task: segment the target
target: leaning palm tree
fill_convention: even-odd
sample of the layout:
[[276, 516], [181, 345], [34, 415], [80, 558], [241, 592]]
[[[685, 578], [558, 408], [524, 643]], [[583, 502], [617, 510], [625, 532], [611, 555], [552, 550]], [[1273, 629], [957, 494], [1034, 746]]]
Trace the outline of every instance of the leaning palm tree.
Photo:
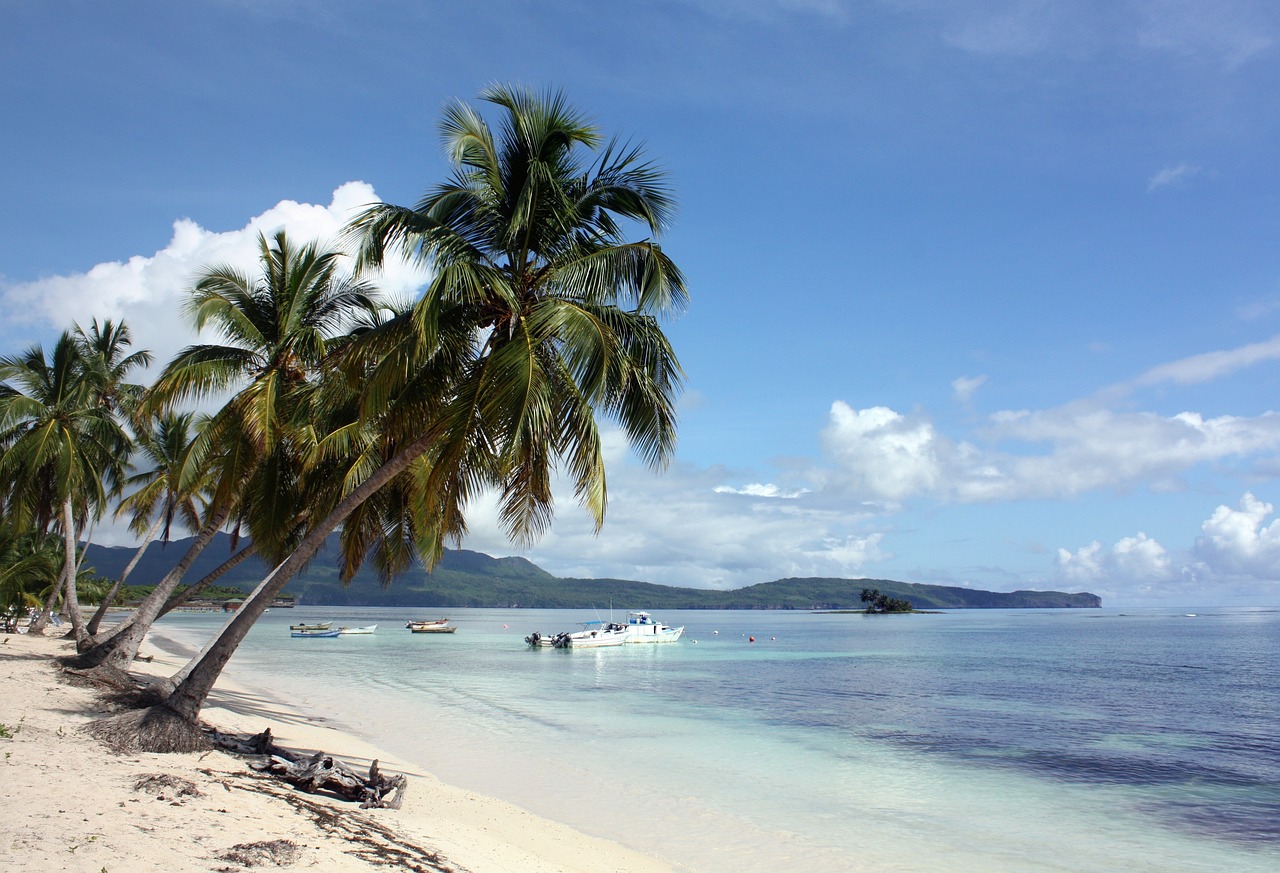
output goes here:
[[[415, 523], [429, 534], [419, 546], [428, 564], [465, 531], [464, 508], [483, 489], [497, 489], [505, 529], [517, 541], [532, 541], [552, 519], [552, 478], [562, 468], [574, 482], [578, 498], [602, 525], [608, 496], [596, 414], [617, 421], [646, 462], [661, 468], [673, 452], [680, 365], [656, 320], [685, 304], [684, 279], [653, 238], [664, 229], [673, 206], [662, 173], [642, 159], [639, 149], [608, 142], [560, 96], [494, 86], [481, 96], [504, 112], [496, 134], [473, 108], [459, 104], [447, 108], [441, 130], [456, 171], [414, 209], [378, 203], [353, 223], [363, 265], [376, 266], [393, 250], [410, 256], [435, 274], [408, 317], [370, 331], [347, 350], [346, 364], [363, 385], [362, 420], [376, 424], [379, 439], [366, 455], [377, 467], [345, 481], [343, 497], [310, 523], [304, 542], [266, 577], [213, 643], [184, 669], [176, 688], [159, 706], [99, 725], [99, 736], [128, 746], [169, 750], [198, 745], [197, 716], [222, 667], [271, 600], [357, 507], [405, 472], [418, 477]], [[628, 242], [629, 228], [640, 227], [649, 237]]]
[[368, 285], [340, 272], [340, 254], [313, 243], [297, 248], [282, 230], [271, 239], [259, 238], [261, 272], [254, 276], [230, 266], [214, 266], [201, 274], [184, 308], [198, 331], [211, 326], [221, 334], [222, 343], [193, 345], [181, 351], [165, 368], [145, 398], [143, 408], [155, 412], [179, 402], [233, 390], [233, 394], [205, 425], [192, 451], [210, 460], [210, 506], [200, 530], [184, 557], [152, 590], [138, 607], [128, 627], [81, 658], [102, 678], [117, 681], [135, 657], [147, 630], [160, 614], [195, 557], [232, 516], [245, 519], [259, 553], [275, 557], [292, 544], [298, 510], [292, 483], [297, 451], [292, 433], [296, 416], [294, 395], [320, 368], [335, 337], [340, 336], [354, 312], [373, 308]]
[[[87, 365], [72, 333], [64, 332], [47, 358], [41, 346], [33, 346], [21, 355], [0, 358], [0, 482], [5, 488], [8, 511], [31, 519], [38, 531], [60, 526], [66, 547], [61, 582], [77, 643], [88, 637], [76, 594], [76, 547], [79, 532], [91, 517], [95, 518], [103, 511], [108, 497], [122, 477], [129, 452], [129, 438], [109, 408], [98, 401], [94, 380], [87, 377]], [[43, 632], [38, 621], [32, 631]]]

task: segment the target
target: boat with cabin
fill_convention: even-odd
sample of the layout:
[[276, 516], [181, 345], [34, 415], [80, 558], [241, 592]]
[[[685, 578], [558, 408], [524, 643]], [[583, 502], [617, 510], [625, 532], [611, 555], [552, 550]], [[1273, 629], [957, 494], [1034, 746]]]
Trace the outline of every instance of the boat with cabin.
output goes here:
[[648, 612], [629, 612], [626, 626], [627, 636], [626, 643], [647, 643], [674, 642], [678, 640], [684, 631], [684, 626], [673, 628], [655, 619]]

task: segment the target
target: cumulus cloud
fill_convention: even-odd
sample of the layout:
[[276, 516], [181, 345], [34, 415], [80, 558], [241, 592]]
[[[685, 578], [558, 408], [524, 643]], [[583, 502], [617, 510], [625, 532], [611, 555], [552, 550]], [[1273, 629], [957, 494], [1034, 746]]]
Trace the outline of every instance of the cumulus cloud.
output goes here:
[[[1255, 417], [1218, 416], [1210, 419], [1189, 411], [1170, 416], [1146, 412], [1117, 412], [1094, 404], [1079, 403], [1048, 410], [1002, 411], [989, 416], [982, 430], [985, 447], [948, 438], [921, 416], [906, 416], [882, 406], [857, 411], [843, 402], [834, 403], [821, 439], [831, 468], [822, 475], [825, 487], [860, 499], [905, 500], [917, 496], [957, 502], [971, 502], [1071, 496], [1095, 490], [1150, 485], [1163, 487], [1198, 464], [1280, 451], [1280, 413], [1269, 412]], [[1033, 453], [1022, 447], [1017, 453], [999, 448], [1012, 445], [1041, 447]]]
[[[187, 219], [175, 221], [172, 239], [163, 249], [149, 256], [138, 255], [123, 261], [98, 264], [84, 273], [53, 277], [0, 287], [0, 303], [11, 332], [14, 326], [30, 326], [34, 332], [54, 332], [71, 326], [72, 319], [87, 324], [92, 318], [125, 320], [132, 329], [136, 347], [153, 351], [157, 368], [163, 366], [179, 349], [197, 340], [181, 313], [182, 303], [196, 273], [211, 265], [230, 265], [253, 275], [258, 267], [258, 235], [270, 236], [282, 228], [296, 241], [335, 244], [344, 226], [357, 211], [379, 199], [371, 186], [362, 182], [349, 182], [336, 189], [329, 205], [282, 201], [249, 221], [243, 228], [220, 232], [208, 230]], [[415, 268], [400, 262], [390, 263], [376, 283], [391, 296], [407, 294], [422, 284], [424, 276]]]
[[1280, 580], [1280, 519], [1264, 524], [1274, 511], [1274, 506], [1257, 498], [1251, 493], [1245, 493], [1235, 509], [1221, 504], [1202, 525], [1202, 534], [1196, 541], [1194, 551], [1196, 557], [1215, 575], [1228, 576], [1244, 576], [1268, 580]]
[[1148, 181], [1147, 189], [1149, 193], [1168, 186], [1182, 184], [1199, 174], [1201, 168], [1184, 162], [1177, 165], [1165, 167], [1153, 175]]
[[822, 443], [830, 458], [836, 462], [843, 486], [857, 494], [892, 500], [899, 500], [936, 490], [945, 473], [939, 450], [940, 440], [931, 423], [920, 418], [910, 418], [884, 406], [857, 410], [842, 401], [836, 401], [830, 408], [828, 424], [822, 434]]
[[1163, 581], [1170, 578], [1173, 568], [1170, 556], [1161, 544], [1140, 531], [1136, 536], [1124, 538], [1107, 550], [1097, 540], [1073, 552], [1062, 548], [1058, 550], [1056, 563], [1059, 578], [1078, 587], [1101, 582], [1125, 584]]

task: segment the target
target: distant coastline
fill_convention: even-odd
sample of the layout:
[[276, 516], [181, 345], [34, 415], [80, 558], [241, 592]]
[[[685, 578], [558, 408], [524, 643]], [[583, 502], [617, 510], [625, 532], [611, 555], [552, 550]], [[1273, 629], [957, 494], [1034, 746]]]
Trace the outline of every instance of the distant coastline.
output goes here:
[[[324, 552], [290, 583], [287, 593], [304, 605], [446, 608], [601, 608], [611, 603], [651, 609], [805, 610], [814, 611], [861, 610], [860, 592], [872, 586], [894, 597], [909, 599], [917, 609], [1100, 608], [1101, 598], [1088, 592], [1028, 591], [1000, 592], [881, 579], [787, 578], [726, 591], [675, 587], [631, 580], [558, 578], [522, 557], [496, 558], [470, 550], [450, 550], [430, 575], [418, 567], [407, 572], [384, 590], [375, 574], [364, 570], [344, 586], [330, 557], [335, 549]], [[160, 578], [185, 550], [184, 540], [174, 540], [166, 548], [151, 547], [129, 580], [143, 585]], [[85, 564], [107, 578], [118, 574], [133, 556], [134, 548], [89, 545]], [[223, 585], [249, 591], [269, 569], [252, 557], [218, 581]], [[223, 560], [229, 549], [229, 544], [213, 543], [190, 570], [187, 578], [198, 579]]]

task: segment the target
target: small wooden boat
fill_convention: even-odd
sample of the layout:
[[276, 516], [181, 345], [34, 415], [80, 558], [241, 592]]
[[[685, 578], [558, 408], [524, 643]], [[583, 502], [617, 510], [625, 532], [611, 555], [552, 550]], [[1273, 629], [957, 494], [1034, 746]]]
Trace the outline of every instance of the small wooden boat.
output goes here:
[[358, 627], [340, 627], [338, 631], [340, 635], [364, 635], [376, 633], [377, 624], [373, 625]]
[[423, 623], [411, 622], [406, 626], [414, 633], [446, 633], [450, 634], [456, 632], [457, 626], [450, 625], [440, 622], [427, 622]]
[[449, 618], [442, 618], [431, 620], [410, 620], [406, 622], [406, 628], [413, 629], [414, 627], [433, 626], [442, 626], [447, 625]]
[[335, 638], [340, 636], [340, 631], [335, 629], [334, 630], [326, 629], [308, 629], [310, 630], [292, 631], [290, 636], [296, 638], [306, 637]]
[[318, 624], [295, 624], [290, 626], [290, 631], [323, 631], [331, 629], [332, 621]]

